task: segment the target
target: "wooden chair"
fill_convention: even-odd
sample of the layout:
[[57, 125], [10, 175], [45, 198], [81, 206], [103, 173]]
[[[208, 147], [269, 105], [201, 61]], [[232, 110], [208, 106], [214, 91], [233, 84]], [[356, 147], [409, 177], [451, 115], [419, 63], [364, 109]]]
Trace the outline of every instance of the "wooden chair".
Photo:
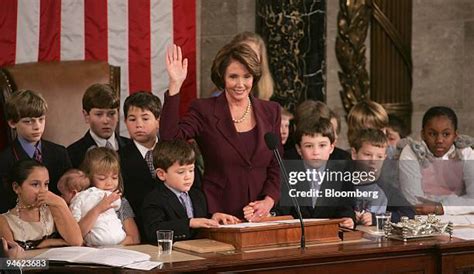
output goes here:
[[88, 127], [84, 120], [82, 113], [82, 97], [86, 89], [91, 85], [97, 83], [107, 83], [112, 85], [118, 94], [120, 93], [120, 67], [112, 66], [103, 61], [63, 61], [59, 62], [44, 62], [19, 64], [0, 68], [0, 150], [15, 138], [15, 131], [10, 129], [6, 123], [3, 106], [5, 102], [16, 90], [28, 89], [40, 92], [48, 103], [48, 109], [45, 132], [42, 138], [62, 145], [67, 146], [84, 135]]

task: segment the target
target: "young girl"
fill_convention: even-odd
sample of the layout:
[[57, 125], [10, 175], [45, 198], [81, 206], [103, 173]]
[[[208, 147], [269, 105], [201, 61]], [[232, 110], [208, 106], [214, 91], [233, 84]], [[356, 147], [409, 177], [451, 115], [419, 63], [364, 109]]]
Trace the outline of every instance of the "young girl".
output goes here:
[[403, 149], [400, 156], [400, 182], [402, 191], [409, 202], [416, 206], [416, 210], [420, 214], [436, 213], [453, 215], [474, 213], [474, 168], [473, 164], [474, 154], [467, 139], [459, 136], [457, 132], [457, 117], [454, 111], [448, 107], [438, 106], [429, 109], [423, 116], [421, 133], [422, 141], [418, 142], [410, 140]]
[[270, 100], [273, 94], [274, 88], [274, 83], [269, 66], [268, 59], [267, 51], [265, 43], [262, 37], [254, 32], [247, 32], [242, 32], [233, 37], [231, 43], [236, 44], [240, 44], [244, 43], [251, 47], [257, 54], [261, 64], [261, 77], [253, 91], [254, 96], [263, 100]]
[[281, 127], [280, 125], [281, 141], [282, 145], [286, 145], [285, 144], [287, 141], [290, 134], [290, 122], [293, 118], [294, 117], [292, 113], [285, 109], [286, 108], [281, 107]]
[[[76, 219], [80, 219], [79, 225], [88, 245], [101, 245], [120, 244], [124, 245], [137, 244], [140, 242], [138, 229], [134, 220], [134, 213], [129, 203], [125, 198], [121, 198], [119, 205], [115, 205], [116, 201], [120, 199], [120, 196], [123, 192], [123, 183], [120, 174], [120, 166], [118, 157], [114, 151], [104, 147], [90, 149], [86, 154], [83, 162], [81, 168], [90, 180], [92, 187], [77, 195], [71, 202], [71, 210]], [[115, 208], [115, 216], [111, 216], [109, 210]], [[117, 216], [121, 223], [121, 227], [116, 227]], [[91, 208], [90, 204], [96, 205]], [[91, 233], [90, 237], [86, 236]], [[121, 235], [125, 236], [120, 239]]]
[[18, 243], [23, 249], [42, 248], [55, 246], [74, 245], [81, 245], [83, 241], [79, 226], [72, 216], [64, 200], [48, 190], [49, 178], [48, 171], [44, 165], [32, 159], [27, 159], [15, 163], [9, 175], [9, 180], [14, 192], [17, 196], [17, 202], [16, 206], [0, 216], [0, 236], [10, 243], [14, 241]]
[[[58, 188], [67, 204], [69, 204], [74, 218], [78, 221], [94, 207], [101, 202], [104, 196], [112, 194], [112, 192], [94, 187], [90, 187], [90, 181], [83, 171], [75, 169], [71, 169], [62, 176], [58, 183]], [[119, 244], [125, 239], [126, 235], [122, 227], [122, 223], [116, 214], [115, 209], [119, 209], [122, 201], [118, 199], [111, 203], [113, 207], [106, 210], [99, 215], [94, 225], [84, 237], [85, 244], [89, 246], [114, 245]]]

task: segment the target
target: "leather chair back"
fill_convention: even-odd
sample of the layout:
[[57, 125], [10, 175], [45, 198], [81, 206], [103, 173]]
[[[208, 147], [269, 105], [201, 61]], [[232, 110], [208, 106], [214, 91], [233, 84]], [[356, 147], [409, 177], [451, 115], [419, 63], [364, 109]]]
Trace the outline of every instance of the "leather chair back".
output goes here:
[[[50, 141], [66, 146], [83, 136], [88, 127], [84, 120], [82, 113], [82, 97], [86, 89], [91, 85], [97, 83], [107, 83], [112, 85], [118, 94], [120, 91], [120, 67], [110, 66], [107, 62], [101, 61], [63, 61], [59, 62], [44, 62], [19, 64], [11, 66], [7, 66], [0, 69], [0, 107], [3, 115], [3, 107], [5, 100], [9, 98], [13, 92], [23, 89], [30, 89], [41, 93], [44, 97], [48, 104], [48, 112], [46, 118], [46, 124], [45, 131], [43, 138]], [[0, 131], [6, 132], [8, 141], [15, 139], [15, 132], [8, 127], [2, 114], [3, 121], [0, 121], [0, 127], [7, 127], [5, 128], [0, 128]]]

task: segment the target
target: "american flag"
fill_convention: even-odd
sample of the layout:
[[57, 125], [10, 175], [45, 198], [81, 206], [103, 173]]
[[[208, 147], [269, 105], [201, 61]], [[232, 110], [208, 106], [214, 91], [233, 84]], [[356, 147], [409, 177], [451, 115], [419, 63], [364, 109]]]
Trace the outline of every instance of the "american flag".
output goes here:
[[162, 98], [168, 82], [165, 64], [166, 47], [173, 42], [181, 46], [189, 62], [188, 78], [184, 84], [182, 91], [182, 111], [196, 95], [196, 7], [195, 0], [0, 0], [0, 66], [30, 62], [70, 60], [103, 60], [121, 68], [121, 101], [123, 102], [128, 95], [139, 90], [151, 91]]

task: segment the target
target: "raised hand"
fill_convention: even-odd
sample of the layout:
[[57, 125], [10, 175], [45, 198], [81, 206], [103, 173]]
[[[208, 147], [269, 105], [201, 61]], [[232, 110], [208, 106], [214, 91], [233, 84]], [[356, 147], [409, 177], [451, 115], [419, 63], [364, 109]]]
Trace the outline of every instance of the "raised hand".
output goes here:
[[171, 45], [173, 46], [168, 47], [166, 54], [166, 65], [169, 78], [169, 95], [171, 96], [176, 95], [179, 91], [187, 75], [188, 62], [187, 58], [183, 58], [181, 48], [175, 44]]

